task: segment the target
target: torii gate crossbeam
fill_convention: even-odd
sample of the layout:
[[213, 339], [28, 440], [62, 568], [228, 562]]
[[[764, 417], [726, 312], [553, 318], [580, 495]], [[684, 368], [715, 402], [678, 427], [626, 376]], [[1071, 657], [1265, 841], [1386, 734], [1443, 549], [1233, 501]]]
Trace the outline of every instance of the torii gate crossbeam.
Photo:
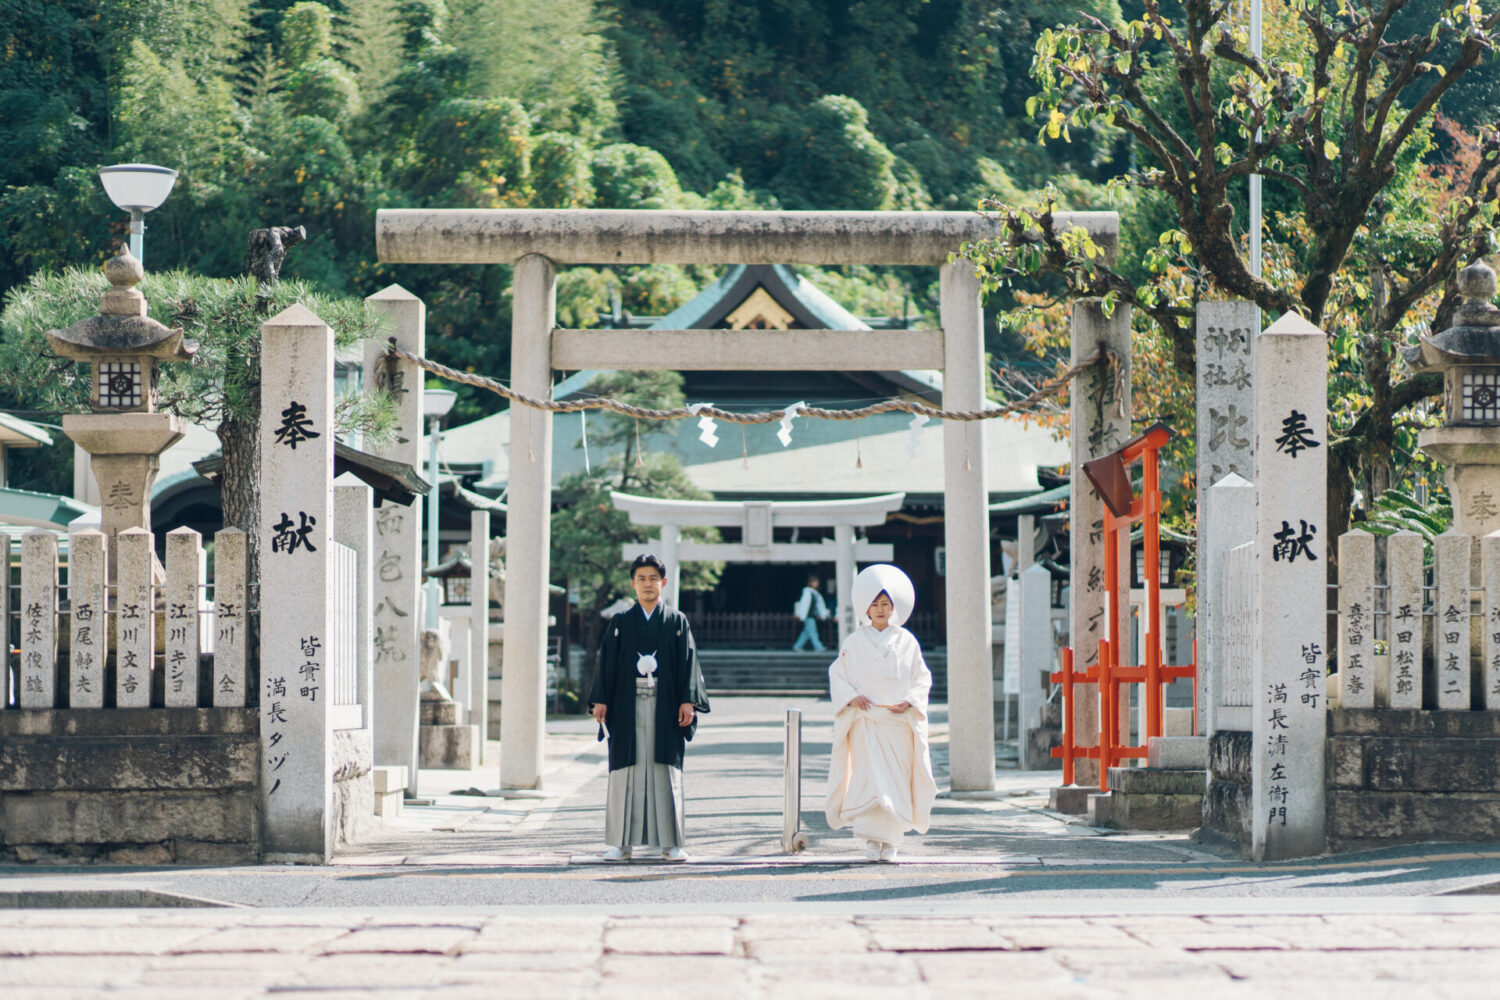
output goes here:
[[[892, 545], [857, 541], [853, 529], [884, 524], [890, 514], [902, 508], [906, 494], [899, 492], [852, 499], [781, 501], [719, 501], [652, 498], [611, 491], [611, 500], [616, 509], [627, 512], [633, 524], [661, 527], [659, 552], [669, 567], [668, 599], [671, 605], [680, 607], [681, 561], [836, 563], [838, 637], [841, 642], [852, 629], [856, 615], [850, 601], [856, 563], [889, 561], [893, 555]], [[682, 526], [737, 527], [742, 531], [740, 543], [681, 542]], [[778, 527], [832, 527], [836, 535], [832, 542], [775, 543], [774, 530]], [[622, 557], [629, 560], [650, 547], [628, 542], [622, 548]]]
[[[553, 363], [557, 264], [901, 264], [939, 267], [944, 408], [976, 411], [984, 406], [985, 366], [980, 288], [971, 261], [948, 259], [966, 242], [1003, 237], [1006, 231], [999, 220], [968, 212], [719, 212], [513, 209], [469, 210], [388, 209], [377, 212], [377, 251], [382, 263], [513, 263], [512, 388], [526, 396], [549, 398]], [[990, 566], [983, 421], [943, 424], [951, 788], [960, 791], [989, 790], [994, 783], [994, 742], [989, 589]], [[507, 560], [525, 570], [507, 574], [502, 719], [501, 786], [508, 789], [539, 788], [544, 747], [545, 660], [551, 499], [551, 415], [523, 406], [512, 409]], [[934, 366], [931, 344], [913, 337], [921, 356], [908, 358], [898, 337], [873, 350], [874, 337], [843, 361], [845, 369], [886, 370]], [[1082, 226], [1113, 258], [1118, 238], [1118, 216], [1108, 213], [1058, 213], [1057, 224]], [[653, 331], [638, 331], [632, 367], [674, 367], [669, 338], [653, 340]], [[767, 348], [752, 337], [724, 347], [726, 365], [765, 370]], [[567, 335], [564, 344], [578, 344], [581, 338]]]

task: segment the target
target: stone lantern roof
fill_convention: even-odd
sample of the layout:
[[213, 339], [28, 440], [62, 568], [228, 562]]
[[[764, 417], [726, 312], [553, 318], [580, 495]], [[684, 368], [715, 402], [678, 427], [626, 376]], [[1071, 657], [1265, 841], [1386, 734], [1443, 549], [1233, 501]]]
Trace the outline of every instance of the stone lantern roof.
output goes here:
[[1481, 260], [1461, 270], [1458, 275], [1458, 289], [1464, 300], [1455, 313], [1453, 326], [1433, 336], [1423, 337], [1417, 345], [1402, 348], [1402, 355], [1414, 371], [1443, 370], [1459, 365], [1500, 365], [1500, 308], [1493, 304], [1497, 283], [1495, 272]]
[[131, 355], [169, 361], [189, 361], [199, 348], [197, 342], [185, 339], [182, 330], [169, 327], [147, 316], [147, 303], [141, 292], [134, 287], [144, 276], [143, 264], [127, 251], [104, 264], [105, 274], [113, 287], [103, 294], [99, 315], [76, 323], [64, 330], [51, 330], [46, 333], [48, 344], [58, 356], [72, 360], [95, 361], [102, 357]]

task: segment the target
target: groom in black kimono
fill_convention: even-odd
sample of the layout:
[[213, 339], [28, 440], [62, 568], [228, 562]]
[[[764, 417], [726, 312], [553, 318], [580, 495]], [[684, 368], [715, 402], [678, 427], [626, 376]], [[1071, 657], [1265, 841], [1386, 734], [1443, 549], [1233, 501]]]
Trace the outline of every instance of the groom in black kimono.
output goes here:
[[590, 698], [594, 717], [609, 740], [609, 780], [606, 813], [606, 860], [628, 860], [636, 846], [645, 847], [671, 861], [685, 860], [681, 771], [686, 741], [695, 733], [698, 714], [710, 711], [689, 622], [678, 610], [660, 604], [668, 569], [656, 555], [638, 556], [631, 566], [631, 583], [638, 603], [608, 620], [601, 639], [598, 667]]

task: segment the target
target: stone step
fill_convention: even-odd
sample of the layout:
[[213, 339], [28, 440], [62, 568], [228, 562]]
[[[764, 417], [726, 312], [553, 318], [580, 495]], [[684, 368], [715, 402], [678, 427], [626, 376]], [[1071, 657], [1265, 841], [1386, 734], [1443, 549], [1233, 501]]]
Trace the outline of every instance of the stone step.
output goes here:
[[1207, 770], [1209, 763], [1208, 737], [1182, 736], [1165, 736], [1148, 738], [1148, 767], [1153, 768]]
[[[1148, 768], [1110, 768], [1108, 778], [1111, 791], [1107, 803], [1090, 801], [1091, 823], [1126, 830], [1184, 830], [1198, 828], [1202, 822], [1203, 799], [1207, 782], [1207, 771], [1194, 769]], [[1095, 822], [1092, 817], [1097, 813], [1100, 818]]]
[[[749, 650], [701, 650], [699, 657], [706, 685], [711, 693], [745, 692], [768, 693], [826, 694], [828, 689], [828, 669], [835, 651]], [[938, 652], [926, 657], [933, 675], [932, 697], [936, 700], [946, 699], [946, 653]]]
[[1198, 769], [1134, 768], [1110, 767], [1108, 781], [1111, 790], [1124, 795], [1202, 795], [1206, 789], [1207, 771]]

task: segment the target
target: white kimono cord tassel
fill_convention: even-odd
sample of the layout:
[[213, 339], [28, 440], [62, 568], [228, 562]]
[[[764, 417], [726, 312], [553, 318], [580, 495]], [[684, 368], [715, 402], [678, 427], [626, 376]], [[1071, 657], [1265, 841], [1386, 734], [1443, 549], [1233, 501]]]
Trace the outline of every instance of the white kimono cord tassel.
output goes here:
[[644, 467], [640, 437], [639, 426], [639, 419], [637, 418], [634, 425], [635, 437], [635, 465], [638, 469]]

